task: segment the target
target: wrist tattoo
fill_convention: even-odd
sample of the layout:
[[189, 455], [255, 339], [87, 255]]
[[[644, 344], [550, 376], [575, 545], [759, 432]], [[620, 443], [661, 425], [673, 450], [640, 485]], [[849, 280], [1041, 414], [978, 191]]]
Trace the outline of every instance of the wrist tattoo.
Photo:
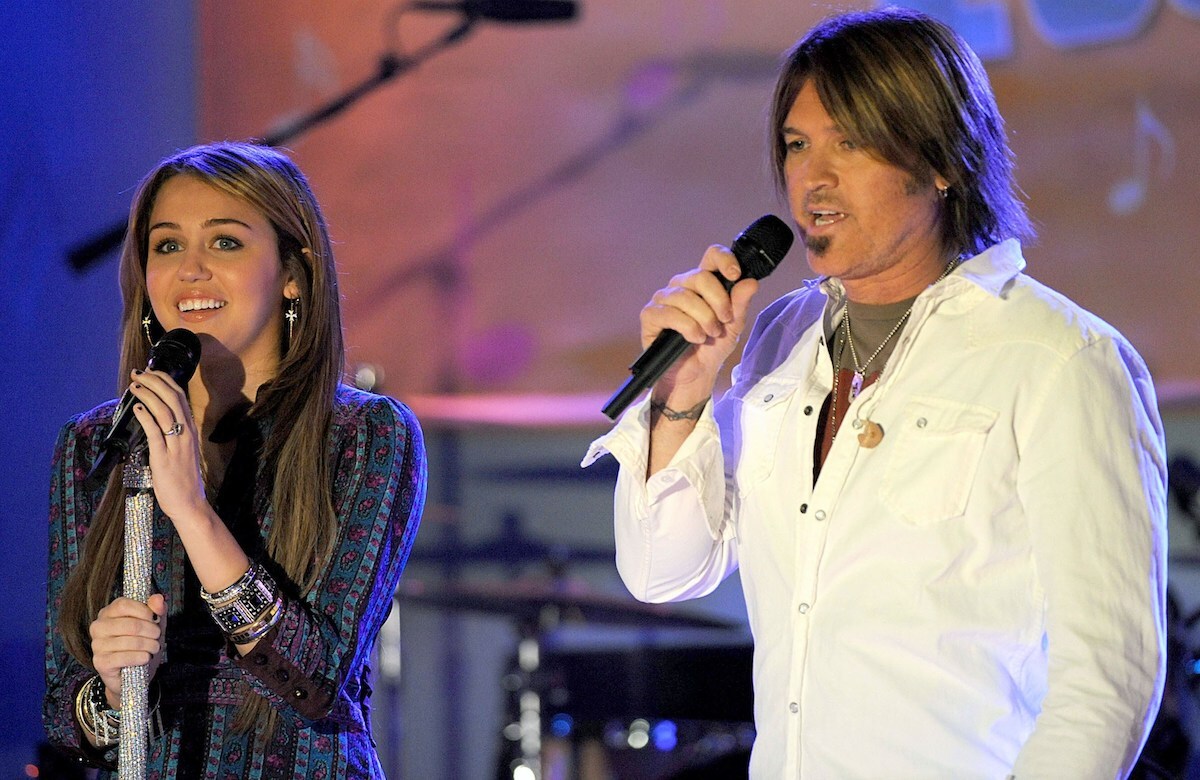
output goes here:
[[678, 411], [670, 408], [662, 401], [651, 400], [650, 405], [651, 410], [657, 413], [662, 417], [670, 421], [676, 421], [687, 420], [698, 421], [709, 399], [705, 399], [689, 409]]

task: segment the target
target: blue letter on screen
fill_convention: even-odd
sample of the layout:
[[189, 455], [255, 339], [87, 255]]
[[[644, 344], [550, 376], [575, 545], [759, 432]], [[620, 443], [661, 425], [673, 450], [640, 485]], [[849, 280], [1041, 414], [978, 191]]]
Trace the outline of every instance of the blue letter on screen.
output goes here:
[[977, 55], [984, 61], [1005, 59], [1013, 55], [1013, 40], [1010, 18], [1005, 2], [1001, 0], [968, 3], [963, 0], [909, 0], [905, 2], [893, 3], [880, 1], [879, 6], [899, 4], [927, 14], [948, 25], [964, 38]]
[[[1032, 21], [1039, 35], [1053, 46], [1060, 48], [1070, 48], [1111, 43], [1132, 39], [1143, 30], [1156, 8], [1157, 0], [1028, 0]], [[1198, 0], [1176, 0], [1196, 5]]]

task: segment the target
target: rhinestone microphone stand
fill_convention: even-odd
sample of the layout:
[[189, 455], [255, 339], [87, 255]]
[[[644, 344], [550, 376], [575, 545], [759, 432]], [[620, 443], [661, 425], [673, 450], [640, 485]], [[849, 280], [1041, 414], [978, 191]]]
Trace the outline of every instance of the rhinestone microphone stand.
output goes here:
[[[125, 507], [123, 593], [125, 597], [146, 603], [150, 595], [151, 571], [151, 546], [154, 505], [151, 471], [146, 460], [146, 448], [135, 448], [124, 464], [123, 484], [127, 491]], [[146, 769], [149, 727], [148, 706], [148, 666], [132, 666], [121, 669], [121, 709], [118, 771], [120, 780], [144, 780]]]

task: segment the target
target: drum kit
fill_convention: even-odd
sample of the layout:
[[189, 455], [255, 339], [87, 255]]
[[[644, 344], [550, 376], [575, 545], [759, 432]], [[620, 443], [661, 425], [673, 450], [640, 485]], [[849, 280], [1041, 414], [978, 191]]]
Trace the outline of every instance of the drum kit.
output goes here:
[[[495, 730], [498, 746], [495, 777], [507, 780], [621, 780], [625, 778], [693, 778], [745, 776], [752, 729], [751, 648], [744, 624], [673, 606], [640, 603], [627, 594], [603, 592], [567, 576], [570, 566], [589, 563], [614, 564], [614, 548], [543, 541], [526, 534], [517, 515], [507, 514], [492, 538], [468, 543], [456, 539], [414, 549], [409, 564], [433, 565], [436, 579], [415, 579], [410, 569], [396, 594], [399, 605], [453, 615], [503, 618], [514, 628], [516, 639], [501, 680], [506, 712]], [[428, 433], [489, 430], [522, 431], [602, 430], [609, 422], [598, 412], [604, 398], [589, 396], [431, 396], [406, 399]], [[507, 484], [614, 483], [615, 465], [604, 461], [584, 471], [576, 465], [503, 465], [471, 469], [472, 478]], [[536, 580], [460, 579], [472, 565], [498, 566], [515, 575], [536, 563], [547, 573]], [[578, 640], [577, 630], [606, 632], [603, 648]]]
[[[502, 684], [509, 698], [509, 721], [500, 727], [501, 746], [497, 777], [515, 780], [550, 780], [666, 776], [747, 748], [751, 739], [751, 651], [737, 624], [695, 612], [639, 602], [565, 581], [469, 582], [428, 583], [414, 580], [403, 583], [397, 595], [399, 603], [433, 609], [505, 617], [516, 627], [518, 639]], [[597, 626], [639, 629], [674, 629], [673, 634], [694, 632], [703, 639], [694, 645], [655, 646], [637, 642], [619, 649], [574, 648], [556, 643], [556, 633], [568, 626]], [[729, 635], [725, 642], [712, 638], [722, 633]]]

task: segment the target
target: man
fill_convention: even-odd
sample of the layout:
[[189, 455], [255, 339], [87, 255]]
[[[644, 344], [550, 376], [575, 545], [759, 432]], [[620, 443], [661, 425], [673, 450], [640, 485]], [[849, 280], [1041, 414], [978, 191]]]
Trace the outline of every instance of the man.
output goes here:
[[775, 302], [758, 317], [728, 393], [714, 406], [709, 402], [719, 370], [739, 339], [757, 282], [743, 279], [728, 294], [713, 272], [738, 279], [738, 263], [726, 248], [710, 247], [696, 270], [674, 277], [640, 313], [643, 345], [669, 327], [695, 345], [589, 452], [586, 464], [608, 451], [622, 463], [615, 501], [618, 569], [634, 596], [655, 603], [703, 596], [739, 567], [753, 633], [756, 727], [750, 774], [757, 778], [1102, 778], [1128, 775], [1158, 709], [1164, 672], [1165, 464], [1163, 432], [1148, 371], [1129, 343], [1109, 325], [1023, 274], [1019, 239], [1033, 234], [1015, 190], [1004, 128], [982, 65], [961, 39], [945, 26], [913, 11], [891, 10], [843, 15], [818, 24], [790, 53], [777, 84], [770, 126], [774, 170], [818, 279]]

